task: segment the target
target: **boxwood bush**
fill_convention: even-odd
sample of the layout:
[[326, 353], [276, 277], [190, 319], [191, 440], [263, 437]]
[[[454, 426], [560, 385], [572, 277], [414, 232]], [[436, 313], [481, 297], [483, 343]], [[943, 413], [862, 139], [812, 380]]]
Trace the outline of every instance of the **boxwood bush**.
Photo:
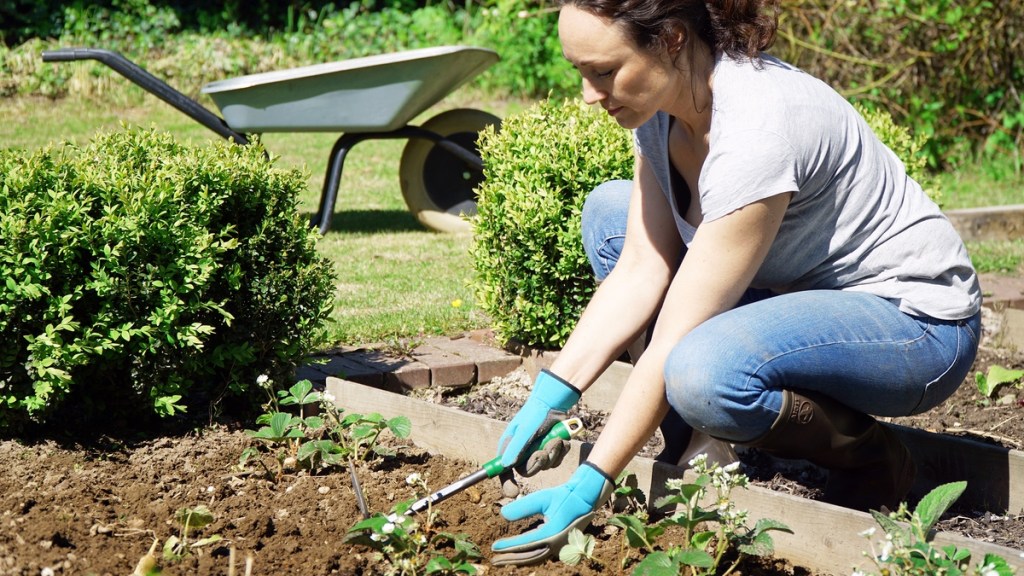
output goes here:
[[[224, 142], [200, 146], [185, 145], [158, 131], [129, 128], [97, 135], [84, 146], [64, 143], [33, 152], [0, 150], [0, 362], [0, 430], [12, 430], [30, 422], [44, 423], [69, 409], [86, 417], [122, 408], [140, 416], [173, 414], [192, 406], [247, 394], [260, 374], [282, 377], [318, 343], [333, 297], [333, 274], [328, 263], [314, 251], [317, 234], [296, 210], [297, 194], [306, 187], [304, 174], [274, 168], [258, 143], [245, 148]], [[247, 395], [261, 401], [263, 393]]]
[[[605, 180], [632, 178], [633, 156], [631, 136], [604, 113], [586, 106], [579, 100], [556, 101], [549, 98], [503, 120], [500, 132], [488, 127], [477, 143], [484, 163], [484, 180], [478, 189], [478, 213], [473, 222], [475, 236], [471, 251], [475, 270], [474, 289], [481, 308], [491, 316], [499, 342], [514, 342], [545, 348], [561, 347], [594, 289], [591, 270], [582, 247], [580, 217], [586, 195]], [[874, 132], [904, 161], [910, 175], [922, 182], [930, 196], [938, 202], [940, 192], [926, 172], [925, 139], [894, 123], [887, 112], [856, 106]]]
[[514, 340], [531, 346], [556, 347], [562, 346], [594, 288], [593, 276], [581, 243], [580, 216], [585, 196], [604, 180], [631, 178], [633, 162], [632, 139], [611, 117], [576, 100], [545, 99], [503, 120], [500, 132], [491, 127], [481, 134], [477, 144], [484, 163], [484, 181], [478, 188], [477, 212], [474, 222], [474, 242], [470, 249], [475, 269], [474, 289], [481, 308], [491, 316], [497, 337], [504, 343]]

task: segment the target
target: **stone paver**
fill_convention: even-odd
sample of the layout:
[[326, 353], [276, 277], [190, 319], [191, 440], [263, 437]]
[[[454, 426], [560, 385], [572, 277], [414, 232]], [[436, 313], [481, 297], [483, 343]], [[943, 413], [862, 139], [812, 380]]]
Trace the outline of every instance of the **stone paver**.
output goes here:
[[308, 379], [315, 384], [324, 384], [328, 375], [359, 383], [400, 392], [430, 387], [456, 388], [489, 381], [507, 374], [523, 365], [524, 359], [520, 356], [489, 344], [485, 334], [472, 333], [462, 338], [430, 337], [411, 350], [407, 356], [399, 357], [378, 349], [345, 347], [321, 356], [311, 363], [296, 370], [296, 379]]

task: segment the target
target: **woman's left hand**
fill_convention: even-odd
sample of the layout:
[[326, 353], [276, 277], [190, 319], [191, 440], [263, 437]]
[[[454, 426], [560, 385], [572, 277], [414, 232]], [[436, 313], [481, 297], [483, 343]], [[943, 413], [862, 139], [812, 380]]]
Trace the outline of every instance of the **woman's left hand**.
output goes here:
[[494, 565], [521, 565], [537, 563], [557, 554], [567, 541], [569, 532], [574, 528], [582, 529], [589, 524], [595, 510], [604, 503], [614, 490], [614, 482], [602, 471], [588, 462], [584, 462], [567, 482], [560, 486], [532, 493], [502, 507], [502, 514], [507, 520], [514, 521], [542, 513], [545, 520], [539, 527], [517, 536], [496, 541], [491, 548], [496, 553], [491, 560]]

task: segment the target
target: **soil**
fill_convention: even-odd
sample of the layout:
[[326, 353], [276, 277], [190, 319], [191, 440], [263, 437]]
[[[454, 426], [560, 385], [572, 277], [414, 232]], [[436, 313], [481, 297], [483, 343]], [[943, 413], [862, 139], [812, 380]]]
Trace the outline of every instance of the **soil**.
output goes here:
[[[96, 441], [84, 441], [57, 433], [42, 437], [7, 439], [0, 442], [0, 575], [82, 574], [129, 575], [154, 544], [157, 555], [169, 538], [187, 536], [187, 543], [199, 543], [179, 560], [157, 562], [165, 574], [276, 574], [380, 574], [385, 572], [371, 550], [344, 543], [347, 530], [361, 518], [348, 472], [313, 475], [302, 470], [269, 475], [256, 468], [239, 466], [239, 457], [251, 443], [243, 429], [256, 427], [251, 423], [206, 423], [184, 434], [108, 434]], [[484, 556], [476, 562], [478, 573], [500, 576], [555, 575], [617, 573], [621, 560], [620, 539], [599, 515], [590, 531], [599, 537], [595, 556], [604, 564], [571, 567], [554, 561], [532, 568], [498, 567], [489, 564], [489, 544], [496, 539], [522, 532], [528, 522], [508, 523], [497, 514], [504, 497], [497, 480], [489, 480], [436, 506], [434, 529], [467, 534]], [[1024, 391], [1005, 386], [994, 399], [985, 399], [975, 388], [973, 372], [956, 394], [940, 407], [924, 415], [892, 420], [900, 424], [972, 437], [1018, 449], [1024, 444]], [[416, 496], [405, 480], [414, 472], [421, 474], [433, 490], [475, 471], [477, 464], [438, 457], [391, 439], [399, 455], [361, 466], [356, 470], [371, 511], [387, 512], [396, 503]], [[956, 510], [947, 515], [938, 528], [1017, 549], [1024, 540], [1024, 511]], [[478, 386], [456, 397], [434, 398], [506, 419], [522, 400], [510, 393], [523, 378], [515, 372], [501, 382]], [[795, 474], [751, 474], [756, 483], [815, 498], [822, 479], [806, 471]], [[981, 372], [994, 364], [1016, 369], [1024, 368], [1024, 353], [993, 348], [985, 342], [974, 369]], [[184, 536], [176, 519], [179, 510], [206, 506], [213, 515], [213, 523]], [[771, 560], [744, 564], [739, 573], [751, 575], [807, 574], [807, 570]], [[746, 469], [759, 470], [752, 456], [743, 456]], [[656, 440], [647, 449], [657, 450]]]

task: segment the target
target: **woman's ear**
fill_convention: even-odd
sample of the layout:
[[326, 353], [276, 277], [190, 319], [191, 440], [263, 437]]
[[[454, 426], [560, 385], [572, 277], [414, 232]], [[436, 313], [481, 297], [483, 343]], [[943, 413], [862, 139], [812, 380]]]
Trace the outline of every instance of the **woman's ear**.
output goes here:
[[687, 40], [687, 32], [685, 27], [680, 25], [681, 26], [674, 26], [666, 35], [666, 45], [669, 55], [674, 59], [682, 52]]

